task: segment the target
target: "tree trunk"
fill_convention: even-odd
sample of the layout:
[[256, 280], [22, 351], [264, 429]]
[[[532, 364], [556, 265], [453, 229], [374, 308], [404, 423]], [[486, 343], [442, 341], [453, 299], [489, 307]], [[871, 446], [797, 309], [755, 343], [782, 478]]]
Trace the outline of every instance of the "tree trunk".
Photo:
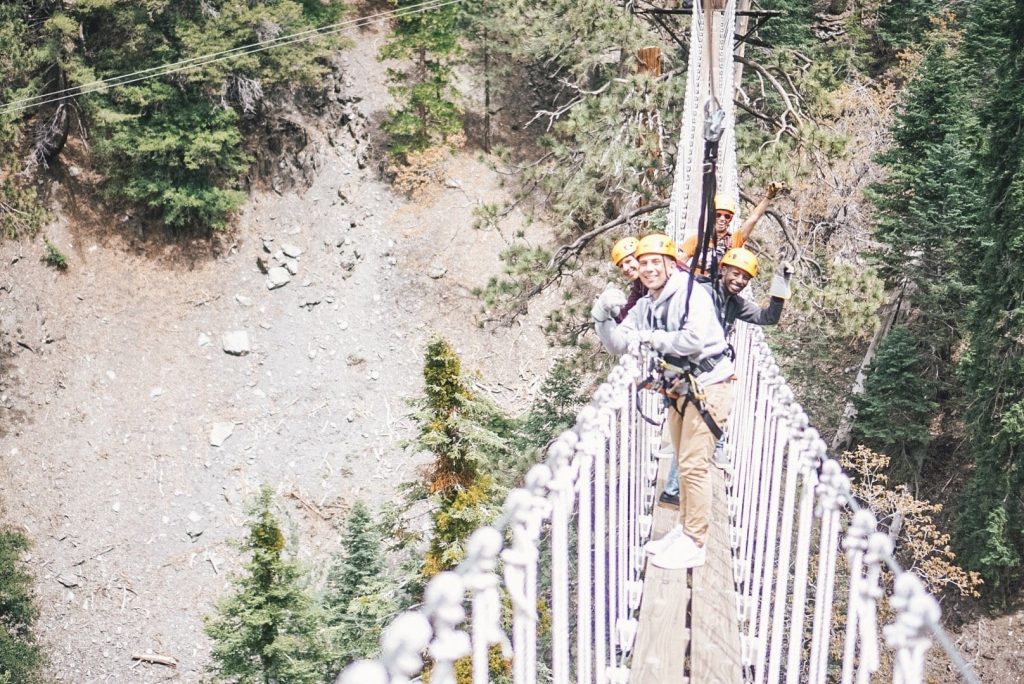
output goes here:
[[877, 350], [878, 346], [890, 331], [898, 316], [907, 286], [905, 279], [899, 287], [893, 291], [888, 302], [880, 313], [882, 324], [876, 332], [871, 341], [863, 359], [844, 408], [843, 414], [831, 444], [833, 452], [849, 448], [852, 435], [853, 424], [856, 417], [856, 409], [854, 405], [854, 397], [863, 394], [867, 370]]

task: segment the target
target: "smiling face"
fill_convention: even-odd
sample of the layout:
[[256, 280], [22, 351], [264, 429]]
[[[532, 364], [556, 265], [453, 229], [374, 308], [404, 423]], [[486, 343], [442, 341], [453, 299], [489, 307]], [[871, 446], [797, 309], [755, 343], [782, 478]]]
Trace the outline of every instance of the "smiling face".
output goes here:
[[668, 278], [669, 273], [667, 265], [667, 258], [659, 254], [646, 254], [638, 257], [639, 271], [639, 277], [644, 286], [653, 293], [657, 293], [664, 288]]
[[625, 277], [631, 282], [635, 280], [638, 277], [640, 268], [639, 263], [635, 256], [630, 255], [625, 257], [619, 262], [618, 267]]
[[716, 233], [719, 239], [723, 238], [726, 234], [733, 217], [733, 213], [723, 210], [718, 210], [716, 213], [715, 227]]
[[720, 268], [721, 279], [725, 290], [731, 295], [736, 295], [748, 285], [752, 277], [749, 273], [735, 266], [729, 265], [722, 265]]

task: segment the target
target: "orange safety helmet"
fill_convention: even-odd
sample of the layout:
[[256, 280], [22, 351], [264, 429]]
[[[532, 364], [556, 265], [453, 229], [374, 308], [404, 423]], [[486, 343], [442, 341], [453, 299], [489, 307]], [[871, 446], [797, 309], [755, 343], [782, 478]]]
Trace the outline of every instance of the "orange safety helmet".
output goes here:
[[738, 247], [740, 248], [732, 248], [727, 251], [720, 262], [720, 266], [733, 266], [749, 274], [752, 278], [757, 276], [758, 270], [758, 260], [755, 254], [746, 248]]
[[665, 234], [657, 233], [650, 234], [640, 239], [635, 251], [635, 255], [639, 258], [643, 255], [652, 254], [660, 254], [676, 260], [677, 254], [677, 250], [676, 245], [672, 238]]
[[628, 236], [617, 241], [612, 248], [611, 253], [611, 260], [613, 264], [617, 266], [628, 256], [634, 255], [636, 249], [640, 241], [636, 237]]
[[716, 211], [725, 211], [735, 215], [737, 212], [737, 205], [735, 199], [730, 196], [722, 194], [715, 194], [715, 207]]

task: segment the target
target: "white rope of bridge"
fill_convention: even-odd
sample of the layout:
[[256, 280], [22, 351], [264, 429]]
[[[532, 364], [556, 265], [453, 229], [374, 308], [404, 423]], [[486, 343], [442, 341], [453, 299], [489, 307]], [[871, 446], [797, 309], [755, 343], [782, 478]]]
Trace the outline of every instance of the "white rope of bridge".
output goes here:
[[[433, 662], [430, 679], [433, 684], [455, 684], [455, 663], [461, 658], [472, 657], [473, 684], [487, 683], [491, 647], [498, 644], [512, 660], [512, 673], [515, 684], [590, 682], [602, 684], [626, 684], [642, 592], [643, 546], [651, 531], [657, 466], [653, 453], [657, 435], [639, 416], [635, 382], [639, 373], [639, 359], [627, 354], [579, 415], [575, 427], [561, 435], [549, 449], [546, 461], [529, 469], [523, 486], [509, 493], [499, 522], [474, 532], [467, 545], [467, 558], [453, 571], [441, 573], [428, 582], [423, 607], [402, 614], [383, 632], [379, 659], [354, 663], [338, 677], [344, 684], [401, 684], [412, 681], [424, 668], [424, 654]], [[550, 609], [550, 645], [542, 651], [539, 626], [542, 605]], [[511, 640], [502, 629], [502, 589], [512, 605]], [[661, 410], [658, 398], [642, 392], [638, 401], [651, 416]], [[543, 568], [550, 568], [551, 581], [543, 584], [539, 581]], [[473, 608], [470, 621], [463, 607], [468, 600]], [[569, 558], [575, 558], [575, 577], [571, 576]], [[495, 573], [501, 563], [504, 576]]]
[[[734, 411], [727, 447], [734, 473], [729, 487], [733, 550], [745, 679], [750, 682], [827, 682], [839, 671], [842, 684], [869, 682], [881, 666], [882, 640], [893, 652], [893, 682], [924, 682], [925, 654], [937, 640], [964, 681], [978, 681], [941, 626], [939, 604], [913, 572], [904, 571], [895, 560], [892, 539], [879, 528], [874, 514], [856, 503], [849, 480], [835, 460], [827, 457], [826, 446], [782, 377], [760, 327], [739, 324], [736, 335], [738, 392], [742, 397]], [[833, 625], [837, 612], [845, 612], [842, 659], [834, 661]], [[892, 577], [888, 602], [895, 622], [878, 630], [880, 604], [889, 586], [885, 573]], [[836, 595], [840, 546], [847, 553], [846, 596]], [[813, 579], [813, 596], [807, 594]], [[843, 522], [847, 529], [840, 540]]]
[[[491, 648], [497, 644], [512, 662], [513, 682], [626, 684], [642, 595], [643, 543], [651, 532], [659, 436], [638, 415], [635, 384], [642, 361], [627, 353], [579, 416], [574, 428], [557, 438], [545, 462], [531, 467], [522, 486], [508, 494], [499, 522], [474, 532], [467, 545], [467, 557], [455, 571], [441, 573], [428, 583], [422, 607], [399, 616], [382, 634], [380, 659], [355, 663], [338, 677], [341, 684], [404, 684], [415, 680], [430, 657], [432, 684], [455, 684], [456, 661], [471, 657], [474, 684], [488, 683]], [[757, 682], [824, 682], [839, 669], [842, 683], [867, 682], [880, 665], [879, 607], [884, 569], [895, 577], [889, 603], [895, 620], [881, 631], [893, 654], [893, 682], [923, 682], [925, 654], [936, 638], [968, 683], [977, 681], [940, 627], [938, 604], [913, 573], [902, 572], [894, 560], [891, 543], [868, 510], [856, 510], [848, 481], [834, 460], [825, 459], [824, 444], [780, 375], [760, 328], [740, 325], [735, 342], [740, 389], [726, 448], [732, 457], [732, 541], [746, 681]], [[854, 513], [842, 542], [848, 560], [847, 595], [834, 601], [841, 515]], [[844, 656], [838, 663], [832, 658], [831, 625], [836, 611], [845, 611]], [[809, 608], [806, 599], [812, 557], [807, 549], [816, 534], [818, 541], [814, 595]], [[646, 415], [658, 415], [661, 397], [641, 391], [639, 401]], [[541, 643], [541, 608], [550, 610], [550, 645]], [[511, 640], [503, 630], [503, 595], [512, 604]], [[544, 568], [550, 568], [550, 582], [540, 582]], [[575, 576], [568, 565], [575, 557]]]

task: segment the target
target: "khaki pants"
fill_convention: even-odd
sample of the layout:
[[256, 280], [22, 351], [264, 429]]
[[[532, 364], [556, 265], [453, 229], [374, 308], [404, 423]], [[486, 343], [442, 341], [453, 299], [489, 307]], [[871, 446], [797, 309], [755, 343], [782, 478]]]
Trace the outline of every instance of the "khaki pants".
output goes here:
[[[682, 416], [675, 408], [670, 408], [668, 415], [669, 431], [676, 454], [680, 485], [680, 499], [679, 522], [698, 545], [703, 546], [707, 536], [709, 516], [712, 498], [712, 491], [709, 470], [717, 440], [694, 405], [688, 402]], [[730, 380], [706, 387], [706, 406], [720, 428], [724, 429], [733, 404], [734, 394], [734, 381]]]

